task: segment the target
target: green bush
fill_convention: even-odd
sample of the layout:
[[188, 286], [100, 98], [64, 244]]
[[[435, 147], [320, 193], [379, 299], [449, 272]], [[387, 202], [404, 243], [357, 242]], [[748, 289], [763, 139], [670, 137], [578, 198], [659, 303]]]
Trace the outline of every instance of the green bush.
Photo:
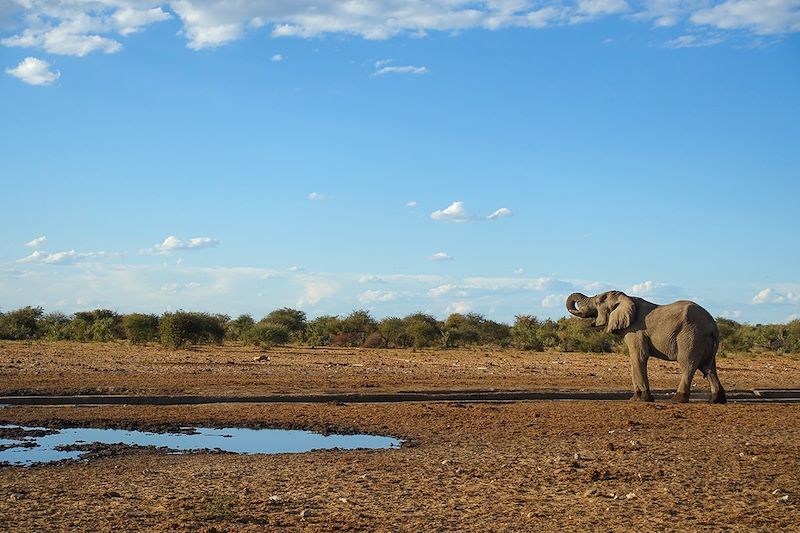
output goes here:
[[162, 345], [175, 349], [188, 345], [195, 345], [201, 343], [208, 343], [221, 344], [224, 338], [225, 332], [224, 324], [228, 321], [228, 317], [221, 315], [211, 315], [206, 313], [178, 311], [173, 313], [164, 313], [159, 322], [159, 338]]
[[342, 320], [340, 328], [342, 334], [346, 335], [348, 340], [345, 345], [352, 346], [362, 346], [370, 335], [377, 330], [377, 323], [370, 315], [368, 311], [362, 310], [356, 310]]
[[70, 322], [70, 318], [65, 314], [61, 312], [54, 312], [44, 315], [38, 323], [39, 333], [40, 337], [46, 340], [51, 341], [71, 340], [69, 328]]
[[271, 312], [261, 320], [264, 322], [282, 326], [290, 333], [290, 339], [294, 342], [303, 342], [305, 339], [305, 332], [307, 323], [306, 312], [285, 307]]
[[291, 333], [288, 328], [284, 325], [261, 321], [253, 327], [248, 330], [245, 335], [245, 343], [267, 346], [282, 345], [288, 343], [290, 339]]
[[387, 347], [403, 347], [410, 346], [412, 343], [410, 338], [406, 333], [403, 319], [395, 317], [388, 317], [381, 320], [377, 325], [377, 331], [382, 338], [383, 345]]
[[405, 334], [414, 348], [423, 348], [430, 347], [442, 343], [442, 331], [438, 321], [433, 316], [423, 313], [416, 313], [403, 318], [403, 325]]
[[309, 344], [322, 346], [330, 344], [332, 339], [341, 332], [341, 321], [338, 316], [324, 315], [306, 323], [306, 339]]
[[131, 344], [143, 344], [155, 340], [158, 335], [159, 320], [157, 316], [151, 314], [134, 313], [123, 316], [122, 323], [126, 336]]
[[225, 339], [235, 341], [245, 341], [249, 332], [255, 325], [254, 319], [249, 314], [242, 314], [234, 320], [227, 321], [225, 325]]
[[27, 306], [7, 313], [0, 313], [0, 339], [9, 340], [28, 340], [37, 338], [39, 335], [39, 320], [43, 314], [43, 308]]

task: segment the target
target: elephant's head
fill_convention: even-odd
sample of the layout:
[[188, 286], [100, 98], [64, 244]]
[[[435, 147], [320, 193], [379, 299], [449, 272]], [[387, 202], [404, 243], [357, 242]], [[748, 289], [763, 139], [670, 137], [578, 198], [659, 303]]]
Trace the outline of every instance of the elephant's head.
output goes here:
[[629, 327], [635, 314], [635, 303], [631, 298], [619, 291], [610, 291], [589, 297], [580, 293], [574, 293], [569, 296], [566, 301], [567, 310], [574, 316], [582, 318], [593, 318], [592, 325], [598, 327], [605, 327], [607, 332], [619, 331]]

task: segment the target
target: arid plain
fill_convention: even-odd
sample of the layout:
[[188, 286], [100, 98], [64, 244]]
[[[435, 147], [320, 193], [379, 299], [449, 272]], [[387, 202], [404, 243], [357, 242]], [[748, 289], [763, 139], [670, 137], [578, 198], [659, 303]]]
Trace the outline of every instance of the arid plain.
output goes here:
[[[696, 530], [769, 531], [796, 530], [800, 519], [800, 404], [748, 403], [674, 405], [663, 401], [648, 404], [619, 401], [524, 401], [516, 402], [306, 403], [251, 403], [168, 406], [97, 406], [7, 407], [0, 410], [0, 424], [111, 427], [162, 430], [181, 426], [305, 428], [326, 432], [387, 434], [406, 440], [400, 449], [373, 451], [320, 451], [301, 454], [247, 455], [201, 453], [171, 456], [151, 450], [126, 450], [99, 460], [30, 467], [0, 466], [0, 529], [9, 531], [96, 530], [264, 531], [279, 528], [313, 531], [350, 530], [389, 531], [458, 530], [467, 531], [596, 530]], [[0, 344], [0, 395], [116, 394], [123, 395], [252, 395], [477, 390], [627, 390], [631, 379], [627, 356], [621, 354], [537, 353], [508, 350], [397, 350], [278, 348], [267, 351], [237, 345], [170, 351], [155, 346], [133, 347], [123, 343], [4, 343]], [[718, 358], [720, 378], [727, 389], [800, 388], [800, 359], [761, 353]], [[674, 389], [679, 379], [676, 364], [650, 360], [653, 389]], [[696, 390], [708, 388], [699, 373], [695, 378]]]

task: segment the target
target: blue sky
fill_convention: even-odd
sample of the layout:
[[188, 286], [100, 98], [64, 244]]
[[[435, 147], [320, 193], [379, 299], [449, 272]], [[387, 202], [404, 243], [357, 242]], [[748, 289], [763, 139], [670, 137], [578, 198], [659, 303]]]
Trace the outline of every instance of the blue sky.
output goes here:
[[243, 1], [232, 4], [195, 0], [166, 3], [134, 0], [20, 0], [0, 5], [0, 186], [0, 309], [32, 304], [68, 312], [96, 307], [157, 312], [180, 308], [260, 316], [281, 305], [302, 308], [312, 316], [366, 308], [378, 317], [424, 310], [442, 318], [451, 312], [475, 311], [505, 322], [522, 313], [554, 318], [565, 315], [563, 299], [574, 290], [590, 293], [615, 288], [662, 303], [684, 298], [700, 302], [714, 314], [748, 322], [783, 322], [800, 316], [800, 34], [800, 0], [373, 1]]

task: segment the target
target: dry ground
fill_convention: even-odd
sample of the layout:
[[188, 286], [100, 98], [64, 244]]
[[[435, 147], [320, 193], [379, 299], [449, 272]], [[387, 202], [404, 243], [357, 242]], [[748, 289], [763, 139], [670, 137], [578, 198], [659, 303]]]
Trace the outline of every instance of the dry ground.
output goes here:
[[[542, 353], [485, 349], [463, 350], [395, 350], [340, 348], [278, 348], [267, 351], [243, 346], [202, 347], [192, 350], [166, 350], [156, 346], [136, 347], [123, 343], [38, 343], [0, 342], [0, 394], [161, 394], [260, 395], [273, 393], [348, 392], [387, 392], [456, 389], [506, 390], [561, 389], [590, 390], [629, 389], [631, 381], [627, 355], [617, 354]], [[774, 355], [742, 356], [718, 358], [719, 375], [725, 389], [777, 388], [800, 387], [800, 358]], [[651, 359], [649, 365], [650, 385], [655, 389], [675, 389], [679, 381], [678, 364]], [[254, 358], [268, 353], [269, 363], [255, 362]], [[695, 387], [708, 388], [698, 372]]]
[[[135, 454], [85, 463], [0, 468], [0, 531], [105, 531], [166, 530], [192, 531], [351, 530], [382, 531], [631, 531], [800, 531], [800, 405], [756, 404], [726, 405], [572, 401], [566, 402], [358, 404], [224, 404], [191, 406], [21, 407], [0, 409], [0, 422], [52, 425], [84, 425], [153, 428], [178, 424], [302, 428], [388, 434], [408, 439], [399, 450], [265, 455], [182, 455]], [[290, 349], [273, 352], [269, 363], [253, 363], [256, 352], [240, 347], [168, 352], [155, 348], [133, 349], [122, 344], [4, 344], [0, 346], [0, 391], [37, 393], [109, 392], [175, 394], [264, 394], [269, 392], [382, 391], [449, 389], [626, 389], [629, 382], [626, 357], [619, 355], [462, 351], [435, 352]], [[719, 359], [720, 378], [729, 389], [800, 386], [800, 363], [794, 358], [768, 356]], [[651, 361], [651, 380], [656, 388], [674, 388], [678, 378], [673, 364]]]

